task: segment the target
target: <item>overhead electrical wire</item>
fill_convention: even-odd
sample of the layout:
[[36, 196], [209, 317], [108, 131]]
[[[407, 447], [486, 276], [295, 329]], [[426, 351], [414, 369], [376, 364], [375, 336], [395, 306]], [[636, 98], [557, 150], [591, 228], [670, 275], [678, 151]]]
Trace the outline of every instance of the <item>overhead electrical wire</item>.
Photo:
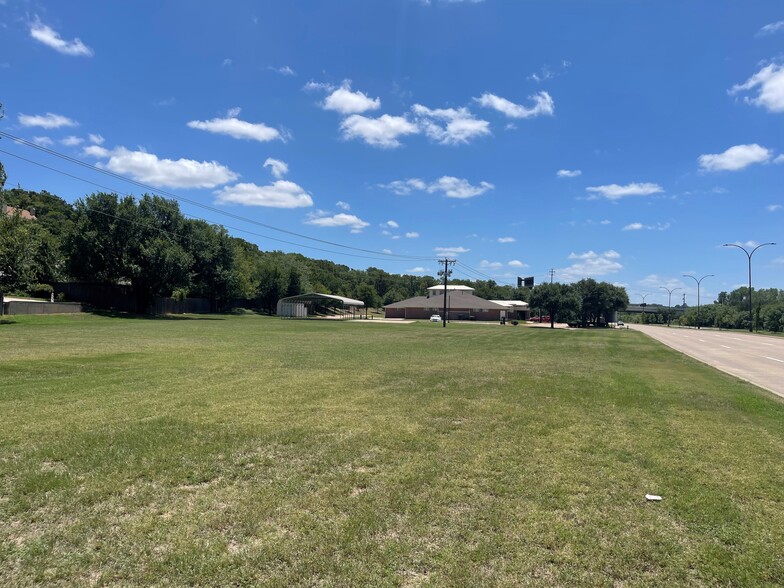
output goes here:
[[[114, 172], [93, 165], [76, 158], [70, 156], [26, 140], [10, 133], [0, 130], [0, 137], [5, 137], [15, 142], [88, 169], [114, 178], [148, 190], [155, 194], [167, 196], [179, 202], [184, 202], [211, 212], [282, 233], [340, 248], [383, 256], [375, 259], [396, 259], [408, 261], [425, 260], [431, 260], [432, 256], [407, 256], [396, 254], [380, 252], [352, 246], [313, 237], [257, 221], [211, 206], [199, 202], [168, 191], [160, 189]], [[46, 167], [9, 152], [3, 152], [32, 163]], [[92, 183], [87, 180], [70, 175], [76, 179]], [[59, 173], [69, 174], [55, 169], [49, 168]], [[279, 241], [293, 244], [285, 241]]]
[[[384, 257], [362, 255], [340, 251], [335, 251], [285, 240], [225, 224], [220, 224], [225, 228], [273, 241], [322, 252], [365, 259], [393, 261], [401, 262], [418, 260], [422, 258], [404, 259], [391, 259]], [[5, 150], [0, 149], [0, 153], [6, 154], [26, 162], [111, 192], [126, 196], [133, 197], [133, 195], [86, 179], [18, 155]], [[161, 228], [152, 226], [85, 206], [87, 210], [98, 214], [139, 225], [152, 230], [158, 230], [165, 233], [182, 238], [193, 238], [191, 237], [171, 232]], [[180, 210], [180, 214], [195, 220], [200, 220], [209, 224], [216, 224], [201, 217], [184, 212]]]

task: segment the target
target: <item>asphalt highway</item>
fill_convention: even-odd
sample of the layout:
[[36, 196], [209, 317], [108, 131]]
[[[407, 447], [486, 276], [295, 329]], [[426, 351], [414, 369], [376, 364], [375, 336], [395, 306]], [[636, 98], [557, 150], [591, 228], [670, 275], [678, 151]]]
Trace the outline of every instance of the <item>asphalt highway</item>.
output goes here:
[[784, 337], [769, 336], [733, 331], [719, 331], [634, 324], [628, 327], [642, 332], [672, 348], [711, 366], [756, 385], [784, 398]]

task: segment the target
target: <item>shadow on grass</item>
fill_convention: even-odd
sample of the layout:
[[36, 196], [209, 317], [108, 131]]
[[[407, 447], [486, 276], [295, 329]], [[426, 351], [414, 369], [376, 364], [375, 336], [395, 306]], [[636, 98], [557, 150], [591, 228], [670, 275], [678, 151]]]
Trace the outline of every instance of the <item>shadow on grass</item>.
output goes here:
[[165, 315], [153, 315], [124, 312], [111, 311], [98, 309], [90, 309], [85, 313], [108, 318], [135, 319], [139, 320], [168, 321], [222, 321], [226, 319], [213, 316], [195, 316], [173, 315], [169, 314]]
[[16, 324], [16, 321], [11, 319], [0, 319], [0, 325], [5, 325]]

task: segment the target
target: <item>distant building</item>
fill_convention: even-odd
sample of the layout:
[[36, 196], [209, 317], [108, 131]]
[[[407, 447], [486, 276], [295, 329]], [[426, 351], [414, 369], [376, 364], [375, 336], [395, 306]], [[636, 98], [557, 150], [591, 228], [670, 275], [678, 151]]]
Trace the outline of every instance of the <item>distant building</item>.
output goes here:
[[[503, 318], [509, 320], [527, 320], [531, 314], [528, 303], [521, 301], [491, 301], [476, 296], [472, 287], [461, 285], [447, 285], [447, 320], [458, 320], [498, 321]], [[434, 314], [444, 315], [444, 285], [438, 285], [427, 288], [427, 295], [415, 297], [384, 306], [385, 318], [427, 319]]]
[[23, 219], [28, 220], [37, 220], [35, 213], [35, 209], [31, 208], [29, 211], [27, 210], [10, 206], [4, 203], [0, 204], [0, 214], [12, 217], [18, 212]]

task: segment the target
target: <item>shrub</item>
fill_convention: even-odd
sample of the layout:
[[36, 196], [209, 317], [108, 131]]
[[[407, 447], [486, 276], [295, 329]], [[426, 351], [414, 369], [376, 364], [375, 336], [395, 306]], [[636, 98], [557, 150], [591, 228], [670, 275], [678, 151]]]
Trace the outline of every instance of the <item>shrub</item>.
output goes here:
[[49, 299], [53, 293], [53, 287], [48, 284], [42, 284], [38, 283], [36, 284], [32, 284], [29, 289], [31, 296], [38, 298], [44, 298]]

